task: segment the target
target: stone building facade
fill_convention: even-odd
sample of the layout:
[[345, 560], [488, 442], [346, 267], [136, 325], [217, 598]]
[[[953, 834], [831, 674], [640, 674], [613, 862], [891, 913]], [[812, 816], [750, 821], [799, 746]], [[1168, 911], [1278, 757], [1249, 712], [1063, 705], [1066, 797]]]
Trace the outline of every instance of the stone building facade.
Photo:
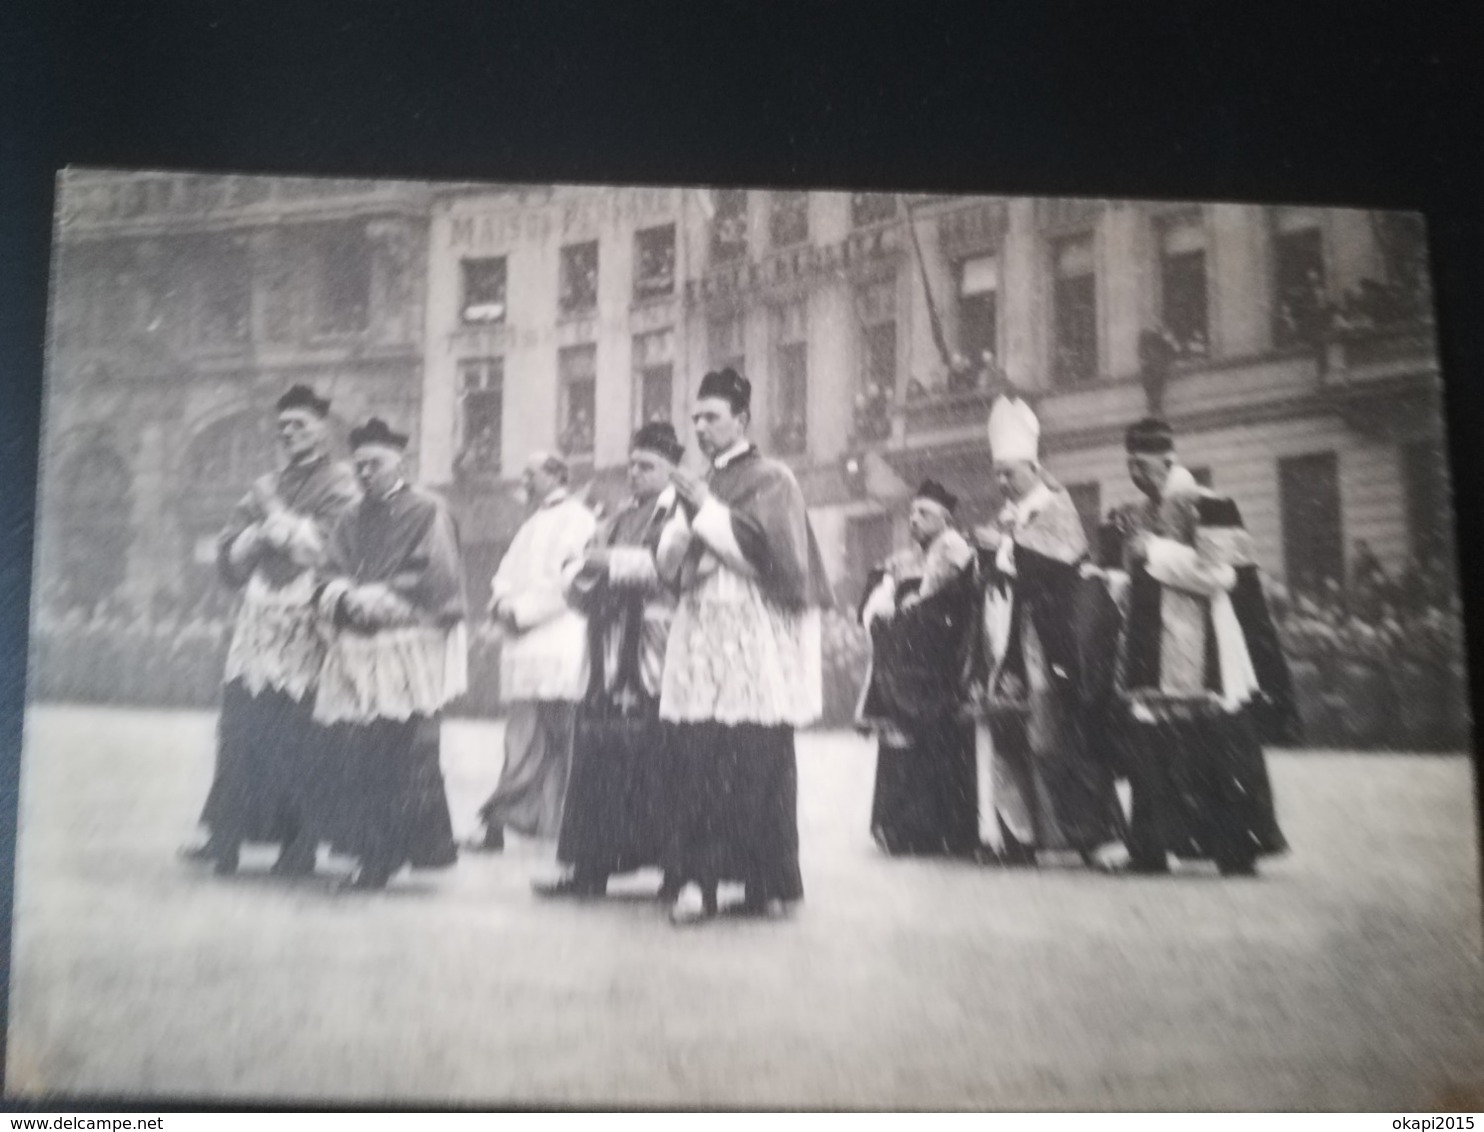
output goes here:
[[71, 605], [91, 605], [114, 596], [138, 607], [159, 599], [188, 605], [213, 592], [210, 540], [252, 478], [275, 466], [271, 405], [284, 388], [301, 381], [332, 397], [340, 439], [351, 420], [374, 412], [415, 430], [420, 413], [428, 187], [402, 183], [175, 174], [68, 171], [59, 179], [44, 425], [37, 577], [41, 596]]
[[443, 192], [432, 205], [421, 445], [426, 478], [455, 491], [475, 554], [493, 563], [519, 514], [508, 488], [529, 451], [561, 447], [600, 496], [614, 493], [630, 430], [656, 414], [684, 423], [701, 372], [728, 363], [754, 383], [754, 438], [793, 464], [805, 488], [830, 568], [849, 594], [867, 566], [905, 538], [901, 502], [916, 480], [931, 473], [962, 494], [969, 521], [990, 511], [996, 502], [984, 429], [994, 389], [1007, 380], [1038, 404], [1047, 468], [1071, 490], [1088, 523], [1132, 495], [1120, 442], [1126, 425], [1156, 407], [1176, 427], [1181, 455], [1198, 475], [1238, 498], [1270, 574], [1303, 589], [1343, 580], [1360, 539], [1395, 573], [1414, 555], [1452, 564], [1450, 495], [1442, 447], [1440, 387], [1420, 218], [1361, 210], [948, 196], [571, 187]]

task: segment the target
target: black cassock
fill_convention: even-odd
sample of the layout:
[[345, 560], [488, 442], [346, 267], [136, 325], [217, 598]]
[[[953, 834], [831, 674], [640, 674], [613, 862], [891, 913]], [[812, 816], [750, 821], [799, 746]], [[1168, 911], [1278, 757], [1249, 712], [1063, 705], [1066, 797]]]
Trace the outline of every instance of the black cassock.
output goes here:
[[626, 554], [640, 568], [614, 569], [614, 559], [591, 558], [568, 587], [569, 601], [587, 616], [591, 664], [588, 692], [577, 709], [571, 768], [557, 850], [558, 860], [573, 867], [575, 876], [594, 880], [664, 863], [676, 786], [668, 729], [658, 721], [658, 684], [673, 601], [653, 569], [652, 556], [669, 511], [650, 504], [633, 504], [616, 514], [596, 538], [598, 547]]
[[[917, 603], [901, 608], [901, 602], [919, 588], [920, 579], [904, 579], [897, 588], [898, 609], [890, 619], [877, 620], [870, 628], [873, 652], [871, 671], [860, 715], [878, 731], [878, 750], [871, 820], [871, 834], [884, 851], [894, 854], [970, 854], [979, 847], [974, 722], [967, 712], [980, 619], [980, 588], [973, 562], [943, 587]], [[875, 590], [884, 573], [877, 569], [868, 580], [867, 595]]]

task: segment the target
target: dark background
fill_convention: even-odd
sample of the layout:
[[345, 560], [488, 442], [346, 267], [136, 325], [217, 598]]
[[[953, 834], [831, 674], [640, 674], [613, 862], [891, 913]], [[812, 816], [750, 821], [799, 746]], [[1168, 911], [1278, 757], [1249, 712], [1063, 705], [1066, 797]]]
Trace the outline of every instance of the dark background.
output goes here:
[[[1484, 600], [1467, 583], [1484, 561], [1478, 370], [1483, 349], [1476, 296], [1484, 247], [1475, 165], [1482, 141], [1483, 40], [1473, 4], [1188, 3], [900, 3], [563, 0], [517, 3], [223, 0], [6, 1], [0, 4], [0, 907], [0, 950], [6, 970], [53, 181], [64, 165], [499, 180], [691, 183], [1245, 200], [1423, 209], [1430, 219], [1471, 654], [1484, 657]], [[1484, 665], [1473, 665], [1476, 704]]]

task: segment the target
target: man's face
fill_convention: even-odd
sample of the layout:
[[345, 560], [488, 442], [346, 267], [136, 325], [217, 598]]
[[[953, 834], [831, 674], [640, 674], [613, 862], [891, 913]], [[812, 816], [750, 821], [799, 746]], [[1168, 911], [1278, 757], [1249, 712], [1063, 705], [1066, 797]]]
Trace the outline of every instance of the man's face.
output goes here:
[[1039, 476], [1036, 462], [1020, 460], [996, 462], [994, 469], [995, 477], [1001, 491], [1012, 500], [1017, 501], [1025, 497], [1032, 489], [1038, 481]]
[[300, 409], [289, 409], [279, 413], [277, 421], [277, 434], [280, 447], [290, 462], [298, 462], [320, 453], [325, 435], [325, 421], [314, 413]]
[[366, 445], [355, 450], [352, 457], [354, 471], [363, 490], [369, 498], [380, 499], [388, 495], [401, 479], [403, 456], [397, 450], [379, 445]]
[[1171, 458], [1163, 454], [1133, 453], [1128, 456], [1128, 468], [1131, 480], [1142, 493], [1152, 499], [1159, 499], [1168, 478], [1171, 465]]
[[948, 515], [944, 508], [936, 502], [923, 498], [912, 500], [909, 516], [909, 529], [912, 537], [919, 545], [926, 547], [948, 527]]
[[631, 491], [640, 501], [648, 501], [654, 498], [667, 486], [674, 466], [657, 453], [644, 449], [636, 449], [630, 453], [628, 468], [628, 480]]
[[730, 403], [725, 398], [706, 398], [699, 401], [692, 418], [698, 446], [708, 459], [712, 459], [729, 448], [744, 436], [748, 418], [748, 412], [734, 413]]

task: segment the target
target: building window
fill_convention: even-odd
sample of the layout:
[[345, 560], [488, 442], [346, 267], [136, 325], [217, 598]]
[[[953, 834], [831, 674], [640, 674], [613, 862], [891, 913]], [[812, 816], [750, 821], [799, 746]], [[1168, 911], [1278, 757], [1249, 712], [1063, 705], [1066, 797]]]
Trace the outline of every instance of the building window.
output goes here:
[[745, 375], [745, 361], [744, 320], [740, 315], [713, 319], [708, 322], [708, 356], [711, 368], [716, 370], [731, 368], [740, 375]]
[[1279, 460], [1279, 487], [1282, 530], [1288, 587], [1294, 592], [1317, 596], [1329, 589], [1331, 583], [1338, 585], [1345, 579], [1341, 510], [1337, 471], [1337, 457], [1332, 451]]
[[779, 191], [771, 194], [770, 209], [770, 238], [772, 246], [776, 248], [788, 247], [807, 242], [809, 235], [809, 197], [807, 192], [795, 191]]
[[636, 232], [636, 253], [634, 295], [637, 302], [670, 295], [674, 292], [676, 255], [674, 224], [657, 227]]
[[996, 362], [998, 343], [998, 302], [999, 266], [997, 256], [985, 256], [961, 261], [958, 268], [958, 346], [971, 371]]
[[780, 454], [791, 455], [802, 453], [807, 448], [808, 394], [806, 307], [800, 302], [781, 307], [775, 314], [775, 356], [774, 360], [775, 390], [773, 410], [772, 437], [774, 450]]
[[855, 227], [863, 227], [886, 222], [894, 218], [897, 211], [897, 202], [894, 194], [872, 193], [852, 193], [851, 198], [851, 212], [852, 222]]
[[462, 479], [497, 478], [500, 472], [503, 417], [503, 386], [504, 364], [501, 357], [464, 360], [459, 366], [460, 384], [461, 447], [456, 462], [456, 470]]
[[1092, 380], [1096, 375], [1098, 365], [1096, 280], [1093, 238], [1089, 235], [1061, 239], [1052, 242], [1053, 306], [1053, 372], [1057, 383], [1078, 384]]
[[597, 240], [562, 247], [559, 269], [559, 314], [570, 317], [589, 314], [596, 310], [598, 294], [599, 246]]
[[634, 398], [636, 426], [655, 421], [671, 421], [673, 416], [673, 381], [674, 335], [671, 329], [636, 336], [633, 340], [633, 364], [635, 387]]
[[585, 456], [593, 453], [596, 392], [596, 346], [589, 344], [562, 349], [559, 353], [558, 364], [560, 392], [560, 413], [561, 429], [559, 441], [562, 452], [569, 456]]
[[807, 443], [807, 356], [805, 343], [787, 343], [779, 347], [777, 361], [777, 404], [773, 437], [775, 450], [784, 455], [798, 454], [805, 450]]
[[251, 276], [246, 247], [237, 239], [211, 240], [209, 246], [202, 248], [198, 264], [197, 308], [194, 329], [195, 340], [201, 345], [220, 346], [239, 344], [249, 337], [251, 305]]
[[1324, 331], [1328, 305], [1325, 259], [1320, 215], [1316, 209], [1278, 209], [1273, 249], [1276, 308], [1275, 342], [1280, 347], [1314, 342]]
[[321, 236], [319, 243], [319, 328], [323, 333], [334, 334], [355, 333], [366, 329], [369, 316], [371, 273], [371, 249], [364, 227], [356, 224], [335, 225]]
[[747, 192], [743, 190], [724, 190], [714, 193], [715, 213], [711, 226], [711, 263], [724, 264], [746, 258], [748, 241], [747, 220]]
[[1201, 214], [1173, 217], [1156, 224], [1160, 259], [1161, 314], [1164, 328], [1179, 356], [1207, 356], [1209, 328], [1205, 230]]
[[462, 302], [462, 318], [465, 323], [500, 324], [506, 321], [507, 259], [502, 257], [461, 260], [463, 304]]
[[895, 316], [895, 281], [887, 281], [857, 290], [855, 297], [857, 316], [861, 330], [859, 385], [854, 404], [854, 436], [861, 440], [881, 440], [891, 435], [891, 412], [896, 399], [897, 371], [897, 338]]

